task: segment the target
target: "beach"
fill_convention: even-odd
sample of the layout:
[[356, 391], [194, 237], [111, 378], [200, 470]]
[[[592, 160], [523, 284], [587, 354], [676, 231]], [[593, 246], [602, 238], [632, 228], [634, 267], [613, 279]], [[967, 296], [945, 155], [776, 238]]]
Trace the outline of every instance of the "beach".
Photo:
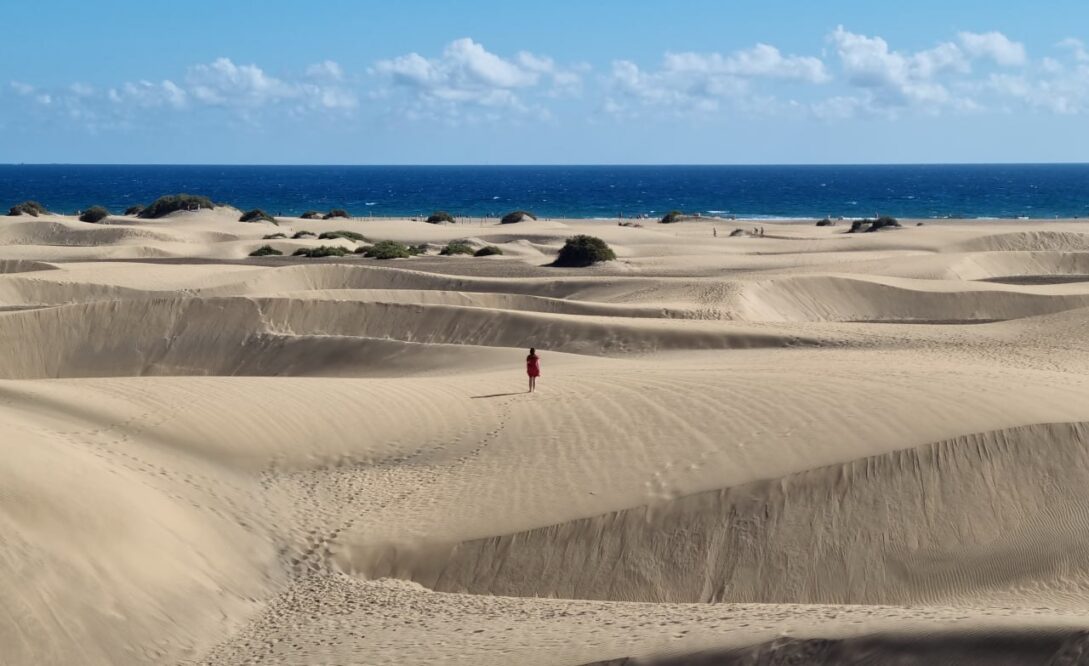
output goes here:
[[[853, 658], [912, 656], [910, 663], [1080, 663], [1089, 652], [1089, 271], [1089, 220], [900, 220], [901, 228], [849, 234], [850, 222], [689, 219], [679, 222], [542, 219], [509, 224], [429, 224], [418, 219], [277, 219], [278, 224], [237, 222], [240, 211], [222, 207], [147, 220], [116, 215], [97, 225], [58, 215], [0, 217], [0, 603], [0, 652], [9, 664], [506, 664], [691, 663], [708, 654], [722, 663], [852, 663]], [[580, 233], [602, 238], [618, 259], [582, 268], [549, 267], [565, 240]], [[380, 239], [419, 247], [419, 257], [379, 261], [351, 253]], [[439, 256], [451, 241], [501, 248], [498, 257]], [[525, 357], [530, 346], [540, 354], [542, 375], [535, 393], [526, 393]], [[344, 257], [292, 257], [296, 249], [343, 246]], [[369, 240], [291, 236], [349, 229]], [[283, 256], [249, 257], [266, 244]]]

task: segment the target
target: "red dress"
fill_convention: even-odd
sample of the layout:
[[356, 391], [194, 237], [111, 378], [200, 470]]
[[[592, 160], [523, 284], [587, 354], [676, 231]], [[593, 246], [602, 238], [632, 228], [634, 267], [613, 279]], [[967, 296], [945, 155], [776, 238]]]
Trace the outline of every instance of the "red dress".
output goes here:
[[535, 355], [531, 355], [526, 358], [527, 364], [527, 373], [529, 377], [536, 377], [540, 376], [539, 357]]

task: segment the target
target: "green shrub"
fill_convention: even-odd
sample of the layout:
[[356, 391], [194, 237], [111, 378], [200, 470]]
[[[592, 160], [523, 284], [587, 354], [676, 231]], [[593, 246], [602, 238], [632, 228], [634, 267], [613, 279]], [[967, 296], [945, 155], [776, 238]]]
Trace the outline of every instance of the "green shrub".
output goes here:
[[149, 206], [145, 208], [139, 213], [139, 217], [152, 219], [159, 218], [177, 211], [186, 210], [213, 209], [215, 206], [211, 200], [203, 196], [185, 194], [181, 194], [164, 196], [157, 199]]
[[829, 226], [834, 226], [835, 223], [829, 218], [824, 218], [816, 222], [816, 226], [820, 227]]
[[49, 212], [38, 202], [32, 200], [28, 200], [14, 206], [9, 209], [8, 216], [29, 215], [35, 217]]
[[310, 210], [303, 213], [300, 217], [303, 219], [321, 219], [322, 215], [319, 211]]
[[682, 220], [685, 216], [681, 211], [676, 210], [672, 210], [665, 215], [660, 219], [660, 223], [664, 223], [665, 224], [678, 222]]
[[450, 242], [438, 253], [443, 256], [451, 256], [460, 254], [473, 255], [474, 251], [467, 243], [461, 242]]
[[281, 239], [285, 239], [288, 237], [283, 233], [279, 232], [263, 236], [263, 240]]
[[249, 254], [252, 257], [275, 256], [281, 256], [283, 253], [269, 245], [265, 244]]
[[86, 210], [79, 216], [79, 220], [83, 222], [94, 223], [100, 222], [109, 216], [110, 214], [108, 210], [101, 206], [93, 206]]
[[423, 255], [427, 254], [428, 247], [427, 244], [416, 244], [418, 245], [409, 246], [409, 251], [412, 256], [416, 256]]
[[350, 217], [347, 211], [343, 209], [335, 209], [331, 210], [323, 216], [323, 219], [342, 218], [348, 218]]
[[309, 231], [303, 230], [295, 233], [292, 237], [292, 239], [314, 238], [318, 237], [316, 233]]
[[510, 224], [522, 222], [526, 217], [536, 221], [537, 217], [532, 213], [527, 211], [517, 210], [506, 214], [501, 219], [500, 224]]
[[253, 209], [242, 214], [238, 221], [243, 222], [255, 222], [266, 221], [278, 225], [277, 220], [261, 209]]
[[365, 257], [380, 259], [409, 258], [412, 254], [409, 248], [403, 244], [395, 241], [380, 241], [371, 246], [367, 247], [363, 253]]
[[436, 211], [429, 216], [425, 221], [432, 224], [445, 223], [453, 223], [456, 221], [454, 217], [445, 211]]
[[502, 255], [503, 253], [502, 249], [498, 247], [490, 245], [488, 245], [481, 248], [474, 253], [473, 257], [483, 257], [497, 255]]
[[323, 232], [317, 237], [320, 239], [331, 239], [342, 238], [358, 242], [369, 242], [369, 240], [363, 235], [353, 231], [340, 230], [336, 231], [331, 231]]
[[316, 258], [333, 256], [340, 257], [347, 255], [351, 252], [345, 248], [338, 246], [323, 246], [325, 245], [314, 248], [301, 248], [295, 251], [292, 256], [298, 256], [312, 258]]
[[615, 260], [617, 256], [602, 239], [586, 235], [579, 235], [568, 238], [552, 265], [560, 267], [585, 267], [599, 262]]
[[134, 205], [125, 209], [124, 215], [129, 216], [138, 216], [144, 210], [144, 206], [140, 205]]

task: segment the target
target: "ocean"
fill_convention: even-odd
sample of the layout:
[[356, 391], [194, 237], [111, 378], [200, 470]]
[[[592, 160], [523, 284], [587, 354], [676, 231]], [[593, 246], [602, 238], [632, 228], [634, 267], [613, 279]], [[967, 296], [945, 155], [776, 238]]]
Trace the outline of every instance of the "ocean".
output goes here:
[[995, 165], [759, 166], [279, 166], [123, 165], [0, 165], [0, 205], [6, 207], [27, 199], [37, 200], [53, 211], [68, 213], [101, 204], [116, 213], [133, 204], [146, 204], [162, 194], [195, 193], [245, 209], [260, 207], [273, 214], [294, 215], [310, 209], [346, 208], [353, 216], [417, 216], [444, 209], [457, 216], [494, 216], [520, 208], [544, 217], [604, 218], [658, 216], [669, 210], [757, 219], [872, 216], [876, 214], [913, 218], [1020, 218], [1082, 217], [1089, 215], [1089, 164], [1033, 165]]

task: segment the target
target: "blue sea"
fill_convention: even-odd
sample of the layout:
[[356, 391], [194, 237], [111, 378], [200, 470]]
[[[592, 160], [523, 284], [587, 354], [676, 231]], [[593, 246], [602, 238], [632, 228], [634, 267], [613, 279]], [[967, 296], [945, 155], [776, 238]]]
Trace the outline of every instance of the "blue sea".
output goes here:
[[127, 165], [0, 165], [0, 204], [5, 207], [27, 199], [37, 200], [53, 211], [69, 213], [97, 204], [118, 212], [133, 204], [146, 204], [161, 195], [183, 192], [198, 194], [245, 209], [260, 207], [271, 213], [289, 215], [312, 209], [346, 208], [353, 216], [415, 216], [442, 209], [461, 216], [498, 215], [521, 208], [546, 217], [606, 218], [659, 215], [670, 210], [745, 218], [806, 218], [830, 216], [858, 217], [878, 214], [922, 218], [964, 218], [1075, 217], [1089, 215], [1089, 164], [1024, 165], [752, 166], [273, 166]]

